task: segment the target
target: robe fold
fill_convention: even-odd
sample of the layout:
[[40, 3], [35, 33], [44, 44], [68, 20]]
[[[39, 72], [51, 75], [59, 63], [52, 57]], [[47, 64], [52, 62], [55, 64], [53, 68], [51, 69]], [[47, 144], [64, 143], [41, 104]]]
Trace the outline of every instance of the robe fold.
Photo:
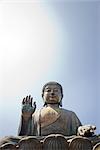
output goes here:
[[51, 134], [61, 134], [66, 136], [75, 135], [77, 134], [77, 131], [78, 127], [82, 125], [76, 114], [74, 112], [60, 108], [52, 108], [48, 106], [49, 107], [44, 107], [41, 109], [35, 112], [34, 113], [30, 119], [26, 122], [25, 121], [22, 116], [18, 132], [18, 135], [22, 136], [25, 135], [33, 135], [40, 136], [38, 135], [45, 136]]

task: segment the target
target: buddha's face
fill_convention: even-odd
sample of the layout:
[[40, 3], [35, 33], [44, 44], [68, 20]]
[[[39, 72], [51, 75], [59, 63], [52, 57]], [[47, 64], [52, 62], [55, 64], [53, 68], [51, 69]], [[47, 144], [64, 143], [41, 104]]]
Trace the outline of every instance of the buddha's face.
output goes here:
[[55, 84], [49, 84], [51, 85], [47, 85], [44, 90], [43, 97], [44, 101], [47, 103], [52, 104], [59, 103], [61, 101], [62, 97], [61, 89], [60, 89], [59, 85]]

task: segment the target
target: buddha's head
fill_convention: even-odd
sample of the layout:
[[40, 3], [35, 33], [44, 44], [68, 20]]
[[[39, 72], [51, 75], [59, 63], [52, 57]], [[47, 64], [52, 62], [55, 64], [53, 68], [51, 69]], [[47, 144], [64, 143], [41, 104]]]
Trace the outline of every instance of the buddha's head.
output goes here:
[[50, 82], [46, 83], [43, 87], [42, 92], [42, 96], [44, 101], [44, 105], [51, 104], [59, 104], [61, 107], [62, 105], [63, 91], [62, 87], [59, 83], [55, 82]]

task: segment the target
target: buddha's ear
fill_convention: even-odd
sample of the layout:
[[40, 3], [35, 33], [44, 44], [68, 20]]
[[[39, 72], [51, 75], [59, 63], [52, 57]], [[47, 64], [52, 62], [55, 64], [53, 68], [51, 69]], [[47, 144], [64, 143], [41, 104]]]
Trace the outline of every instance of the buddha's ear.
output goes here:
[[63, 93], [62, 96], [61, 101], [63, 98]]
[[43, 92], [42, 94], [42, 99], [43, 97]]
[[62, 99], [59, 104], [62, 108]]
[[45, 95], [42, 93], [42, 96], [44, 104], [43, 106], [46, 106], [47, 104], [44, 100], [43, 96]]
[[61, 102], [60, 100], [59, 104], [62, 108], [62, 101], [63, 95], [62, 93]]

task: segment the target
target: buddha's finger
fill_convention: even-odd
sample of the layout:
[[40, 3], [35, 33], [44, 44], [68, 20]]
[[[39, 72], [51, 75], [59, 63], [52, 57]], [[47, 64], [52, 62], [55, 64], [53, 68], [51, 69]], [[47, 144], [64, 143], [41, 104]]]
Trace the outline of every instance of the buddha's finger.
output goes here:
[[31, 97], [30, 102], [31, 107], [32, 105], [33, 97]]
[[23, 104], [25, 104], [25, 98], [23, 98], [22, 103]]
[[27, 95], [26, 97], [25, 104], [28, 104], [29, 99], [28, 101], [29, 97]]

